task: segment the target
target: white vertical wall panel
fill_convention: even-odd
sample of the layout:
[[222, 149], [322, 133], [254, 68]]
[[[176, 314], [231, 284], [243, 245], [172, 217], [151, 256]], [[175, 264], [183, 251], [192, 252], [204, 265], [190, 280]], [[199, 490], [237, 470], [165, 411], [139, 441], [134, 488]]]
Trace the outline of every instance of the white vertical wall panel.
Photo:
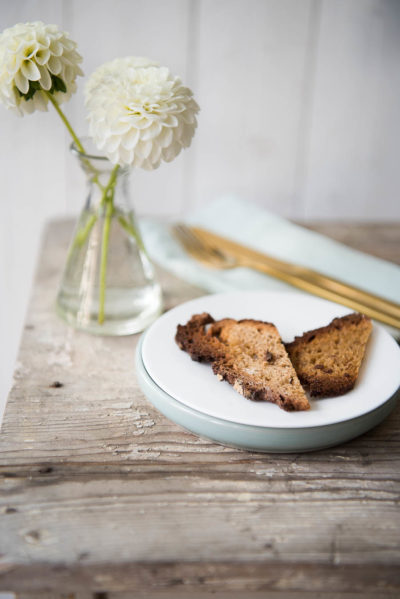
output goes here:
[[295, 183], [299, 132], [301, 128], [306, 66], [310, 19], [313, 2], [292, 0], [202, 0], [198, 22], [199, 47], [198, 54], [198, 97], [202, 109], [197, 140], [194, 190], [197, 204], [207, 201], [224, 192], [231, 190], [281, 213], [289, 215], [293, 212], [292, 204]]
[[388, 220], [400, 217], [400, 171], [398, 167], [400, 146], [400, 2], [396, 0], [325, 0], [322, 7], [317, 56], [317, 65], [310, 127], [306, 179], [304, 194], [305, 216], [309, 218], [366, 219]]
[[[0, 104], [0, 178], [1, 182], [0, 261], [0, 413], [10, 382], [31, 284], [43, 222], [45, 218], [62, 214], [65, 209], [65, 185], [64, 152], [66, 137], [55, 114], [38, 112], [21, 118], [8, 111]], [[61, 2], [56, 0], [20, 0], [16, 2], [0, 2], [0, 26], [1, 30], [18, 22], [42, 19], [48, 22], [62, 23]]]

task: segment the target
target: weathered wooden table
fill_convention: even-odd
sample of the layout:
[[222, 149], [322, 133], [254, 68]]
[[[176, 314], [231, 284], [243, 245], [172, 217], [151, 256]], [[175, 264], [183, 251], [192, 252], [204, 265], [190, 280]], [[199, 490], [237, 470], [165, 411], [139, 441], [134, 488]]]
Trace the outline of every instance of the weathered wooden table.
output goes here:
[[[54, 223], [47, 229], [15, 374], [15, 382], [8, 401], [0, 441], [1, 518], [0, 539], [0, 590], [17, 592], [18, 596], [46, 599], [62, 597], [116, 599], [136, 597], [247, 598], [379, 597], [400, 596], [400, 526], [399, 491], [400, 469], [400, 408], [374, 430], [343, 446], [308, 454], [266, 455], [230, 449], [202, 440], [168, 421], [148, 403], [138, 388], [133, 365], [137, 336], [122, 338], [96, 338], [68, 329], [53, 313], [54, 295], [70, 234], [70, 223]], [[316, 229], [372, 253], [400, 263], [400, 226], [321, 226]], [[162, 272], [167, 308], [204, 292]]]

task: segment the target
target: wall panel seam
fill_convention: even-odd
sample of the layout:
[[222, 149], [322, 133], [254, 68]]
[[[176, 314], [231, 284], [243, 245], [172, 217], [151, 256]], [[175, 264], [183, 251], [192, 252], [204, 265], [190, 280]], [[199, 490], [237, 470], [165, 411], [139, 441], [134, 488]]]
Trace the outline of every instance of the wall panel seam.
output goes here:
[[311, 0], [309, 12], [306, 50], [304, 56], [304, 64], [301, 103], [295, 163], [294, 185], [291, 214], [301, 219], [306, 219], [307, 210], [307, 186], [310, 148], [310, 144], [313, 122], [313, 114], [316, 86], [316, 82], [322, 13], [324, 0]]

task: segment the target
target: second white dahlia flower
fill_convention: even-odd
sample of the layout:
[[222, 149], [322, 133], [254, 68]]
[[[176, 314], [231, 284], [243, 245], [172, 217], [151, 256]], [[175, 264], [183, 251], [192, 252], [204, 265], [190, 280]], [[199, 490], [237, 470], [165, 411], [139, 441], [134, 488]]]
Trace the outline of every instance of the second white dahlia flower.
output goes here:
[[117, 59], [99, 67], [90, 77], [86, 86], [86, 106], [88, 110], [89, 132], [96, 144], [114, 164], [131, 165], [150, 170], [158, 167], [162, 161], [171, 161], [180, 153], [181, 149], [189, 146], [197, 125], [196, 115], [199, 109], [190, 89], [183, 86], [180, 79], [171, 75], [169, 69], [157, 66], [152, 60], [135, 57], [128, 57], [124, 59]]
[[0, 99], [6, 106], [21, 115], [25, 113], [31, 113], [35, 110], [47, 110], [48, 98], [45, 92], [51, 92], [58, 104], [66, 101], [76, 89], [76, 77], [83, 74], [79, 65], [83, 60], [76, 50], [77, 45], [66, 32], [61, 32], [56, 25], [47, 25], [41, 22], [20, 23], [3, 31], [0, 35]]

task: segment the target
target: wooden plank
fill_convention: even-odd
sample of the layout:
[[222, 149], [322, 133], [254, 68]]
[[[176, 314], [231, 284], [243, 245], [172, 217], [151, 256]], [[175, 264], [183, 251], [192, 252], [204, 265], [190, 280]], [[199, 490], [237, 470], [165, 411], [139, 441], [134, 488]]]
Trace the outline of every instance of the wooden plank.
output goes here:
[[[50, 593], [40, 591], [38, 592], [26, 592], [15, 594], [5, 594], [4, 598], [0, 592], [0, 599], [132, 599], [132, 592], [93, 592], [79, 591], [75, 593], [59, 593], [51, 591]], [[289, 592], [284, 591], [284, 599], [386, 599], [391, 596], [396, 596], [386, 592], [364, 593], [355, 593], [351, 592], [340, 593], [299, 591]], [[190, 599], [282, 599], [283, 595], [278, 591], [268, 591], [264, 590], [251, 592], [245, 591], [233, 591], [225, 592], [203, 591], [190, 591]], [[166, 589], [152, 592], [137, 590], [135, 593], [135, 599], [187, 599], [187, 589], [174, 589], [170, 590]]]
[[399, 230], [399, 223], [355, 223], [351, 225], [348, 223], [334, 221], [330, 222], [310, 222], [306, 223], [307, 227], [358, 250], [395, 263], [400, 265]]
[[[400, 593], [399, 500], [400, 408], [376, 429], [345, 445], [309, 454], [265, 455], [225, 448], [187, 432], [162, 417], [141, 395], [134, 375], [133, 356], [137, 336], [115, 339], [88, 336], [68, 328], [53, 313], [54, 296], [72, 225], [61, 222], [48, 228], [24, 334], [15, 382], [7, 407], [0, 442], [0, 589], [27, 592], [49, 590], [115, 592], [147, 590], [157, 595], [165, 591], [239, 593], [247, 592], [304, 593]], [[162, 272], [167, 307], [204, 293]], [[351, 230], [342, 225], [336, 234]]]
[[[399, 479], [393, 472], [399, 461], [394, 460], [392, 473], [375, 473], [382, 460], [378, 458], [375, 465], [364, 466], [351, 474], [329, 470], [323, 454], [315, 464], [296, 458], [304, 467], [296, 468], [294, 458], [288, 463], [276, 457], [278, 469], [267, 465], [271, 457], [243, 456], [240, 464], [229, 466], [229, 457], [210, 464], [201, 459], [208, 449], [196, 445], [193, 438], [192, 446], [200, 455], [189, 463], [190, 456], [181, 455], [182, 467], [175, 467], [165, 460], [157, 461], [157, 453], [150, 444], [144, 451], [145, 458], [152, 461], [151, 468], [131, 460], [124, 468], [78, 464], [73, 468], [60, 465], [47, 474], [49, 467], [31, 468], [25, 473], [18, 470], [2, 471], [3, 505], [0, 551], [11, 564], [39, 563], [58, 564], [125, 562], [167, 562], [239, 560], [297, 564], [302, 561], [333, 566], [352, 565], [394, 565], [399, 572]], [[346, 461], [346, 450], [338, 449], [335, 456], [339, 463]], [[311, 475], [303, 471], [313, 470]]]
[[[365, 593], [364, 591], [361, 593], [332, 593], [307, 591], [303, 592], [293, 591], [285, 592], [264, 590], [252, 592], [245, 590], [238, 592], [234, 591], [220, 593], [208, 592], [199, 592], [195, 591], [190, 594], [191, 599], [280, 599], [284, 596], [285, 599], [387, 599], [390, 595], [386, 592]], [[139, 592], [135, 595], [135, 599], [187, 599], [186, 589], [182, 591], [174, 590], [155, 594], [150, 596]], [[131, 595], [127, 593], [110, 593], [102, 599], [132, 599]]]
[[[120, 592], [128, 590], [135, 594], [146, 589], [148, 596], [161, 597], [166, 590], [176, 592], [178, 597], [201, 591], [213, 597], [214, 593], [227, 592], [236, 595], [246, 593], [275, 591], [285, 598], [287, 593], [311, 590], [314, 594], [321, 593], [323, 598], [329, 588], [335, 589], [336, 597], [346, 597], [346, 593], [360, 593], [365, 590], [367, 595], [395, 597], [399, 590], [398, 573], [392, 568], [371, 566], [367, 568], [351, 566], [332, 567], [319, 565], [295, 564], [244, 563], [240, 564], [207, 562], [200, 563], [172, 564], [165, 563], [108, 565], [104, 564], [96, 566], [68, 568], [57, 566], [52, 569], [28, 566], [22, 570], [23, 576], [17, 582], [10, 572], [2, 575], [2, 583], [7, 585], [9, 580], [17, 586], [17, 590], [44, 588], [50, 590], [68, 589], [77, 590], [92, 589], [97, 592]], [[48, 577], [44, 587], [43, 577]]]
[[[80, 591], [71, 593], [47, 592], [39, 591], [37, 592], [29, 592], [4, 594], [0, 592], [0, 599], [132, 599], [132, 592]], [[231, 591], [227, 592], [199, 591], [195, 590], [190, 592], [190, 599], [245, 599], [278, 599], [282, 599], [282, 593], [278, 591], [270, 591], [266, 590], [256, 591]], [[300, 591], [284, 592], [284, 599], [386, 599], [394, 595], [386, 592], [364, 593], [358, 593], [350, 592], [341, 593]], [[161, 589], [150, 593], [142, 589], [138, 589], [135, 593], [134, 599], [188, 599], [187, 591], [184, 587], [179, 589]]]

